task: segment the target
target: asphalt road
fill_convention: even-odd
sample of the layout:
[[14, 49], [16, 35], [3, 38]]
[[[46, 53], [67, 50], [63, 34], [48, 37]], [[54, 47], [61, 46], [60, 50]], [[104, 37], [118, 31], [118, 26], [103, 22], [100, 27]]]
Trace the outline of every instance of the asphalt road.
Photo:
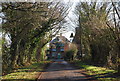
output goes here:
[[49, 67], [47, 68], [45, 72], [42, 72], [38, 79], [38, 81], [89, 81], [87, 77], [84, 77], [86, 76], [80, 73], [80, 69], [76, 69], [71, 66], [70, 65], [69, 63], [63, 60], [55, 60], [55, 62], [51, 63]]

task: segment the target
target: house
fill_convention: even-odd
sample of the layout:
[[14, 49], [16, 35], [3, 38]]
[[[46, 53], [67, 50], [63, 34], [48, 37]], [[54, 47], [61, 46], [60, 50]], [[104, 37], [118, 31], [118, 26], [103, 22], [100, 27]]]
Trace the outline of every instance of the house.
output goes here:
[[65, 37], [61, 35], [63, 34], [60, 34], [60, 36], [58, 36], [50, 42], [49, 54], [49, 58], [58, 59], [64, 58], [65, 52], [65, 51], [69, 49], [69, 45], [70, 41]]

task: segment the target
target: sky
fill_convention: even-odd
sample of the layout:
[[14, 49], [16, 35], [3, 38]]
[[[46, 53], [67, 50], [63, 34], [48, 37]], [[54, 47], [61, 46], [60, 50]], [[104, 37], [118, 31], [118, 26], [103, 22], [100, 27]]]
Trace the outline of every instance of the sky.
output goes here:
[[[77, 4], [77, 2], [79, 2], [79, 0], [70, 0], [72, 2], [71, 10], [69, 11], [69, 13], [67, 17], [68, 19], [67, 20], [70, 21], [68, 22], [69, 24], [67, 25], [68, 28], [67, 29], [65, 33], [62, 33], [63, 36], [65, 36], [68, 40], [72, 39], [70, 38], [71, 33], [73, 33], [73, 35], [75, 35], [75, 26], [71, 25], [73, 24], [72, 21], [69, 20], [69, 18], [73, 20], [75, 20], [75, 17], [74, 17], [74, 8], [75, 8], [75, 6]], [[69, 2], [69, 0], [64, 0], [65, 3]], [[68, 17], [69, 17], [69, 18]]]
[[[71, 2], [110, 2], [112, 1], [110, 0], [63, 0], [66, 2], [70, 1]], [[117, 2], [120, 1], [120, 0], [112, 0], [113, 2]]]
[[74, 36], [75, 34], [76, 33], [72, 31], [68, 31], [70, 32], [67, 32], [61, 35], [65, 36], [69, 41], [71, 39], [70, 36], [72, 32]]
[[[69, 18], [71, 18], [73, 20], [75, 19], [73, 10], [74, 11], [75, 5], [76, 5], [77, 1], [79, 1], [79, 0], [74, 0], [72, 1], [72, 5], [68, 15], [67, 15], [66, 20], [67, 20], [67, 24], [65, 24], [65, 27], [66, 27], [65, 31], [61, 31], [60, 33], [62, 33], [62, 36], [65, 36], [68, 40], [71, 40], [70, 35], [71, 35], [71, 33], [73, 33], [73, 35], [75, 35], [75, 27], [74, 28], [72, 24], [73, 24], [72, 21], [69, 20]], [[66, 4], [69, 0], [64, 0]], [[59, 36], [60, 34], [57, 35], [55, 36]], [[74, 3], [73, 1], [75, 1]], [[68, 17], [70, 17], [68, 18]], [[55, 37], [53, 39], [55, 38]], [[64, 30], [64, 29], [63, 29]]]

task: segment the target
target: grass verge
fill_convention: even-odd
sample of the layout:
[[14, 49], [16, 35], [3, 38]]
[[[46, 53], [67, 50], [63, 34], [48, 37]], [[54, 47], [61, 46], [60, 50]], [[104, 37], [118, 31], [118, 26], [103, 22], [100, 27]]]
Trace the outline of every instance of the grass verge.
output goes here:
[[47, 66], [48, 63], [50, 63], [50, 61], [42, 61], [38, 63], [34, 63], [28, 66], [23, 67], [16, 70], [12, 73], [8, 74], [4, 76], [2, 76], [2, 81], [35, 81], [38, 77], [40, 73], [40, 72], [44, 70], [45, 66]]
[[79, 68], [82, 68], [80, 69], [85, 71], [85, 75], [86, 74], [90, 76], [95, 78], [100, 81], [120, 81], [120, 76], [114, 75], [118, 72], [117, 71], [108, 69], [107, 68], [99, 67], [91, 65], [88, 65], [80, 61], [72, 61], [71, 63], [73, 64]]

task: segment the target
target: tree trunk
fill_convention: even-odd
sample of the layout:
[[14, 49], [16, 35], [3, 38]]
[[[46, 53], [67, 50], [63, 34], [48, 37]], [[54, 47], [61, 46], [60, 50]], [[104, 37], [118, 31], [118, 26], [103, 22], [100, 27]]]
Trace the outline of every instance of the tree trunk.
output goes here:
[[33, 49], [31, 46], [30, 48], [27, 61], [29, 63], [31, 63], [31, 60]]
[[118, 50], [118, 73], [120, 76], [120, 39], [117, 40]]
[[11, 58], [11, 62], [10, 67], [13, 68], [14, 68], [16, 63], [15, 64], [16, 60], [15, 62], [16, 58], [16, 54], [17, 46], [17, 41], [11, 43], [11, 48], [10, 46], [11, 50], [10, 53], [11, 55], [10, 60]]
[[41, 51], [41, 47], [38, 47], [37, 49], [36, 58], [37, 62], [40, 62]]

